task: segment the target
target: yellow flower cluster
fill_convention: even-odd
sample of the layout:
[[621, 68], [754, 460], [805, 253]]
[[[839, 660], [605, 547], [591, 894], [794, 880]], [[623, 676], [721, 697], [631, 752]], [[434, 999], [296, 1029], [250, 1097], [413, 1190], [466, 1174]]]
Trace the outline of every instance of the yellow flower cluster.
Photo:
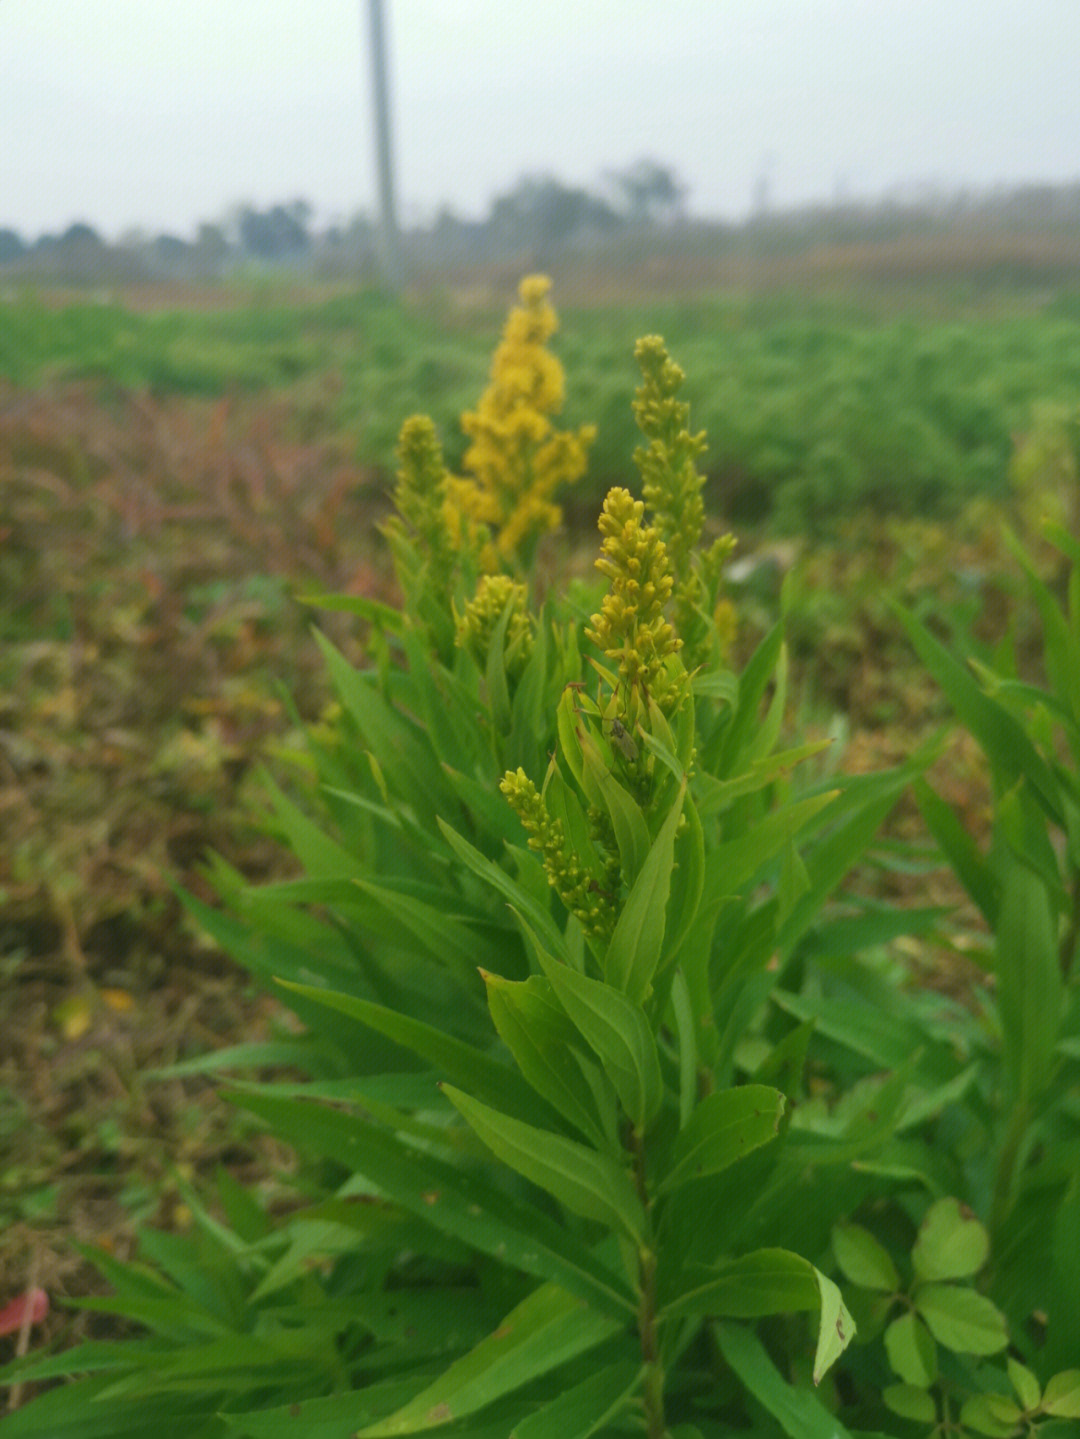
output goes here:
[[[665, 546], [657, 527], [644, 525], [644, 505], [623, 488], [615, 487], [608, 492], [598, 526], [605, 537], [596, 567], [611, 581], [600, 612], [593, 615], [586, 633], [617, 665], [628, 695], [635, 689], [653, 692], [666, 669], [665, 660], [682, 646], [662, 612], [674, 588]], [[664, 707], [660, 693], [653, 694]]]
[[704, 433], [690, 433], [688, 404], [677, 397], [686, 375], [670, 358], [662, 338], [648, 335], [638, 341], [634, 352], [643, 376], [633, 404], [636, 421], [648, 443], [635, 449], [634, 458], [642, 477], [644, 501], [665, 544], [674, 576], [673, 609], [677, 630], [687, 646], [685, 660], [689, 667], [725, 660], [735, 637], [735, 610], [729, 600], [720, 597], [724, 567], [735, 545], [733, 535], [718, 538], [706, 553], [698, 549], [704, 521], [703, 478], [695, 464], [706, 448]]
[[669, 357], [662, 338], [648, 335], [637, 342], [634, 353], [643, 374], [643, 383], [637, 390], [633, 408], [638, 425], [648, 442], [647, 447], [638, 447], [633, 455], [643, 481], [642, 494], [666, 545], [675, 575], [683, 579], [703, 528], [704, 508], [701, 493], [703, 478], [696, 470], [695, 460], [707, 449], [703, 432], [693, 436], [689, 431], [689, 406], [676, 397], [686, 375]]
[[557, 327], [556, 314], [546, 298], [551, 282], [544, 276], [524, 278], [519, 289], [520, 305], [512, 310], [494, 358], [490, 383], [475, 410], [462, 415], [462, 426], [471, 442], [463, 459], [464, 476], [449, 481], [449, 497], [469, 525], [486, 527], [489, 537], [481, 556], [484, 569], [496, 570], [502, 562], [531, 558], [531, 548], [540, 534], [561, 524], [561, 511], [551, 500], [556, 489], [583, 476], [596, 427], [586, 426], [575, 432], [555, 431], [550, 417], [561, 409], [564, 397], [563, 367], [545, 346]]
[[449, 523], [447, 496], [448, 476], [433, 422], [427, 416], [415, 415], [405, 421], [400, 432], [397, 450], [399, 467], [393, 499], [399, 516], [388, 522], [385, 531], [392, 545], [398, 548], [401, 539], [408, 535], [427, 564], [431, 583], [437, 592], [446, 590], [453, 569], [455, 546]]
[[549, 814], [542, 796], [520, 766], [516, 771], [508, 771], [500, 783], [500, 789], [518, 816], [529, 837], [528, 846], [541, 855], [549, 882], [566, 908], [577, 917], [590, 935], [602, 941], [610, 938], [616, 918], [613, 905], [595, 880], [569, 850], [562, 821]]
[[510, 610], [506, 625], [503, 648], [506, 672], [511, 679], [519, 677], [531, 653], [533, 645], [532, 620], [528, 612], [527, 588], [525, 584], [514, 582], [508, 575], [482, 575], [474, 599], [466, 603], [464, 613], [456, 616], [455, 644], [470, 653], [479, 666], [483, 669], [498, 623], [509, 604]]

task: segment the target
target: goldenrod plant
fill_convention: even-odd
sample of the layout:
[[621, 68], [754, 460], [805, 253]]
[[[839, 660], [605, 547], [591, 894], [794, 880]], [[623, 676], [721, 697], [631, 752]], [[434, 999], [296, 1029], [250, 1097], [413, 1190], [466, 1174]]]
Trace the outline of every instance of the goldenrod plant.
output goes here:
[[[890, 772], [824, 784], [798, 776], [823, 745], [786, 738], [786, 663], [781, 618], [740, 671], [724, 662], [721, 562], [700, 556], [705, 520], [674, 368], [655, 339], [641, 349], [648, 494], [614, 486], [600, 515], [602, 583], [536, 601], [524, 541], [552, 521], [550, 475], [568, 473], [567, 446], [543, 427], [560, 390], [543, 348], [552, 330], [544, 284], [528, 281], [496, 363], [491, 400], [476, 411], [472, 492], [448, 479], [429, 425], [411, 420], [402, 438], [394, 554], [404, 566], [402, 608], [343, 598], [368, 629], [368, 663], [358, 669], [322, 639], [340, 718], [309, 736], [310, 786], [289, 794], [266, 777], [274, 828], [297, 862], [296, 879], [252, 888], [220, 858], [208, 866], [222, 905], [187, 900], [192, 915], [293, 1013], [275, 1038], [186, 1062], [186, 1069], [233, 1075], [226, 1096], [298, 1154], [290, 1202], [273, 1210], [226, 1175], [213, 1213], [189, 1190], [190, 1234], [145, 1233], [136, 1262], [94, 1255], [115, 1294], [85, 1302], [148, 1332], [9, 1366], [8, 1381], [79, 1375], [8, 1418], [11, 1437], [253, 1439], [468, 1435], [472, 1439], [716, 1439], [730, 1435], [868, 1439], [893, 1422], [880, 1395], [893, 1376], [858, 1359], [856, 1321], [840, 1287], [875, 1289], [850, 1254], [882, 1208], [919, 1222], [945, 1184], [927, 1151], [972, 1084], [947, 1035], [894, 1032], [889, 993], [855, 955], [939, 919], [840, 897], [843, 882], [931, 751]], [[1069, 1374], [1037, 1376], [1039, 1424], [1073, 1413]], [[880, 1001], [880, 1043], [869, 1024], [855, 1036], [871, 1075], [851, 1059], [845, 1022], [864, 994]], [[914, 1302], [930, 1324], [932, 1274], [919, 1258]]]
[[539, 536], [561, 524], [561, 512], [553, 497], [559, 489], [583, 477], [596, 427], [586, 425], [575, 432], [556, 430], [553, 421], [564, 403], [564, 371], [546, 344], [557, 330], [557, 317], [547, 298], [551, 281], [536, 274], [521, 281], [518, 305], [511, 311], [502, 340], [495, 353], [490, 382], [475, 410], [463, 414], [461, 426], [470, 440], [463, 462], [464, 475], [451, 481], [453, 500], [462, 515], [484, 535], [482, 561], [490, 571], [506, 565], [527, 567]]

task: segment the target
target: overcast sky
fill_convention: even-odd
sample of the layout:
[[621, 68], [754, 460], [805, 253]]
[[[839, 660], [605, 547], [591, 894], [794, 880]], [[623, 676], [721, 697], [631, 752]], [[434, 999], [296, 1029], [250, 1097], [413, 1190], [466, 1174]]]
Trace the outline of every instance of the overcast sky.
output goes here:
[[[443, 203], [472, 218], [525, 173], [551, 173], [568, 182], [597, 187], [604, 172], [647, 155], [673, 167], [688, 186], [691, 213], [735, 218], [747, 213], [763, 176], [774, 207], [836, 196], [875, 197], [900, 181], [979, 185], [1080, 179], [1080, 0], [386, 0], [399, 199], [406, 220], [429, 219]], [[219, 218], [233, 204], [310, 199], [321, 222], [375, 206], [366, 0], [0, 0], [0, 223], [30, 236], [83, 219], [111, 237], [132, 226], [192, 236], [198, 220]]]

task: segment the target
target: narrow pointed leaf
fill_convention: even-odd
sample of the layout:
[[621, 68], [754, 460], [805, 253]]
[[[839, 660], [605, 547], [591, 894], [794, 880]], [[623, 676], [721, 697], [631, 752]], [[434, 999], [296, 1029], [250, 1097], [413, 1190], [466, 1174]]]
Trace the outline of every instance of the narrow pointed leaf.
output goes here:
[[752, 744], [755, 732], [759, 726], [761, 701], [767, 686], [776, 669], [783, 644], [783, 625], [779, 622], [761, 642], [739, 678], [738, 697], [734, 719], [724, 736], [720, 761], [717, 767], [720, 778], [725, 779], [732, 775], [745, 757], [745, 752]]
[[696, 806], [688, 794], [683, 802], [684, 830], [675, 840], [675, 861], [668, 904], [670, 918], [665, 936], [663, 963], [665, 969], [679, 959], [682, 948], [696, 921], [705, 887], [706, 869], [706, 855], [704, 834]]
[[768, 864], [777, 858], [803, 827], [813, 818], [834, 803], [840, 791], [831, 791], [794, 802], [766, 815], [746, 834], [711, 847], [706, 862], [706, 887], [710, 893], [716, 891], [729, 895], [738, 894]]
[[641, 808], [608, 768], [596, 744], [588, 734], [581, 732], [580, 741], [583, 759], [610, 817], [618, 848], [623, 875], [627, 884], [632, 885], [640, 872], [649, 851], [651, 842], [647, 825]]
[[437, 824], [453, 850], [467, 867], [503, 894], [511, 906], [519, 910], [552, 953], [565, 960], [566, 946], [564, 937], [554, 922], [549, 910], [541, 907], [530, 894], [496, 863], [485, 856], [452, 828], [440, 819]]
[[554, 965], [549, 962], [545, 970], [554, 993], [574, 1026], [600, 1059], [618, 1094], [623, 1107], [635, 1125], [641, 1130], [655, 1117], [663, 1100], [663, 1085], [655, 1040], [644, 1012], [624, 995], [610, 986], [581, 974], [565, 965]]
[[641, 1003], [660, 963], [674, 858], [674, 844], [686, 789], [685, 778], [680, 787], [678, 797], [665, 819], [623, 907], [604, 960], [605, 978], [635, 1003]]
[[618, 1322], [587, 1308], [580, 1301], [554, 1284], [547, 1284], [534, 1291], [502, 1320], [497, 1329], [400, 1410], [359, 1430], [356, 1439], [383, 1439], [435, 1430], [480, 1410], [497, 1399], [595, 1347], [620, 1329]]
[[621, 1231], [638, 1242], [643, 1231], [644, 1217], [640, 1201], [628, 1173], [614, 1158], [559, 1135], [522, 1122], [476, 1100], [448, 1085], [442, 1090], [497, 1157], [549, 1193], [575, 1213]]
[[1020, 1098], [1031, 1101], [1044, 1091], [1056, 1063], [1055, 1050], [1062, 1017], [1062, 982], [1055, 922], [1045, 884], [1025, 865], [1016, 860], [1008, 864], [1003, 884], [996, 939], [995, 958], [998, 987], [997, 997], [1007, 1064]]
[[1060, 791], [1051, 771], [1034, 746], [1020, 722], [999, 703], [986, 695], [968, 670], [910, 613], [897, 604], [895, 610], [920, 658], [946, 694], [961, 721], [980, 743], [1005, 789], [1011, 787], [1023, 774], [1032, 786], [1049, 817], [1059, 824], [1063, 822]]
[[358, 997], [285, 981], [277, 981], [282, 988], [302, 995], [352, 1018], [426, 1060], [448, 1079], [462, 1084], [491, 1100], [510, 1105], [521, 1114], [535, 1113], [535, 1097], [511, 1067], [472, 1045], [459, 1040], [445, 1031], [394, 1010]]
[[604, 1141], [592, 1096], [571, 1047], [578, 1041], [577, 1032], [555, 997], [549, 981], [536, 975], [523, 982], [512, 982], [483, 972], [492, 1020], [527, 1081], [553, 1108], [596, 1144]]
[[750, 1331], [734, 1323], [724, 1322], [714, 1326], [722, 1355], [743, 1384], [777, 1421], [789, 1439], [853, 1439], [852, 1435], [813, 1392], [793, 1387], [782, 1377], [759, 1339]]
[[591, 1439], [592, 1435], [603, 1434], [607, 1423], [617, 1415], [637, 1389], [641, 1373], [641, 1365], [633, 1361], [624, 1361], [599, 1369], [525, 1419], [516, 1424], [509, 1439]]
[[275, 1135], [302, 1150], [332, 1158], [351, 1167], [388, 1199], [437, 1229], [515, 1268], [558, 1284], [609, 1314], [632, 1312], [634, 1306], [622, 1279], [611, 1272], [561, 1224], [537, 1207], [511, 1198], [476, 1173], [467, 1172], [400, 1142], [395, 1136], [362, 1121], [359, 1117], [320, 1105], [278, 1099], [270, 1095], [239, 1094], [235, 1101], [271, 1124]]

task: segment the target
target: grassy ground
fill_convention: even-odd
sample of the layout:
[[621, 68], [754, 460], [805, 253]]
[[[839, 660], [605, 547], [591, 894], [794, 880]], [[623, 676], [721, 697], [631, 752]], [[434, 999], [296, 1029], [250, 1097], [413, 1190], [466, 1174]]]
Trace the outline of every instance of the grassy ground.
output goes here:
[[[279, 1016], [186, 922], [175, 887], [204, 893], [199, 863], [216, 848], [256, 880], [281, 872], [282, 857], [256, 824], [259, 765], [287, 770], [301, 721], [316, 718], [325, 697], [303, 596], [327, 589], [389, 596], [388, 571], [378, 537], [397, 425], [417, 407], [439, 415], [453, 453], [454, 416], [477, 397], [506, 300], [487, 279], [418, 305], [347, 294], [142, 294], [108, 306], [27, 298], [5, 307], [0, 406], [0, 1090], [0, 1302], [36, 1282], [59, 1301], [88, 1282], [72, 1239], [129, 1252], [139, 1223], [185, 1224], [184, 1183], [200, 1189], [219, 1165], [272, 1192], [275, 1167], [289, 1162], [246, 1131], [201, 1079], [155, 1081], [151, 1071], [223, 1043], [270, 1035]], [[573, 421], [600, 420], [600, 477], [627, 479], [633, 335], [661, 328], [689, 372], [695, 420], [709, 426], [717, 463], [711, 502], [750, 493], [805, 462], [782, 446], [813, 412], [823, 375], [854, 417], [888, 414], [888, 364], [898, 363], [909, 395], [931, 396], [960, 436], [974, 425], [963, 460], [1003, 492], [1016, 417], [1080, 379], [1080, 331], [1062, 294], [982, 292], [982, 308], [963, 296], [944, 314], [946, 280], [922, 281], [923, 319], [877, 293], [878, 317], [859, 288], [800, 307], [771, 293], [567, 309], [562, 340]], [[831, 546], [813, 546], [793, 634], [801, 727], [828, 726], [843, 716], [846, 768], [871, 768], [899, 757], [941, 712], [882, 612], [882, 589], [935, 595], [945, 625], [983, 625], [987, 644], [1000, 632], [1009, 587], [981, 520], [968, 518], [961, 551], [956, 526], [866, 526], [841, 534]], [[974, 757], [954, 749], [940, 778], [977, 830], [983, 819], [984, 782]], [[927, 433], [889, 436], [887, 483], [926, 464]], [[766, 566], [742, 599], [745, 648], [776, 606]], [[588, 563], [594, 505], [587, 496], [578, 507], [577, 563]], [[358, 658], [359, 637], [343, 616], [319, 615], [339, 645]], [[939, 879], [919, 877], [920, 900], [952, 897]], [[782, 452], [751, 473], [763, 434]], [[915, 834], [912, 810], [896, 817], [897, 836]], [[860, 883], [897, 885], [896, 875], [864, 874]], [[566, 278], [569, 298], [584, 298], [582, 276]], [[776, 538], [746, 530], [744, 551]], [[950, 976], [963, 975], [962, 955], [951, 953]]]

